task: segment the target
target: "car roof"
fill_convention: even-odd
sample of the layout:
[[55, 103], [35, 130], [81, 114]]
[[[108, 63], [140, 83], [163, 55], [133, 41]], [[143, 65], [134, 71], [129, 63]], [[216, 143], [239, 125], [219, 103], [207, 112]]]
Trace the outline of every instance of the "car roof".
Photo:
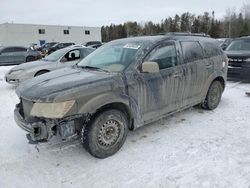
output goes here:
[[18, 47], [22, 48], [26, 48], [27, 50], [27, 47], [23, 46], [2, 46], [0, 47], [7, 48], [15, 48], [17, 47], [20, 48]]
[[[70, 46], [62, 49], [67, 50], [71, 50], [78, 49], [82, 50], [87, 49], [91, 49], [92, 51], [93, 48], [82, 46], [84, 47], [78, 47], [72, 46], [74, 47]], [[62, 50], [61, 48], [60, 50]]]
[[186, 40], [190, 39], [190, 40], [207, 41], [213, 41], [217, 42], [216, 39], [210, 38], [209, 36], [197, 35], [199, 34], [195, 35], [187, 34], [189, 35], [183, 34], [181, 33], [176, 35], [176, 33], [172, 34], [173, 33], [165, 33], [167, 34], [163, 34], [151, 36], [144, 36], [132, 37], [121, 39], [117, 39], [120, 40], [125, 40], [129, 42], [138, 41], [150, 41], [154, 43], [156, 43], [165, 40]]
[[235, 40], [242, 39], [250, 39], [250, 36], [245, 36], [241, 37], [235, 38]]

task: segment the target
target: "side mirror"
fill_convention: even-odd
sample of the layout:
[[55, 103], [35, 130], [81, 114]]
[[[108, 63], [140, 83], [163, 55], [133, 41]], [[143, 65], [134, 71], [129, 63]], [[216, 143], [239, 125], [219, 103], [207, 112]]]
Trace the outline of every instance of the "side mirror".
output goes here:
[[159, 71], [159, 66], [157, 62], [143, 62], [142, 65], [142, 72], [145, 73], [158, 73]]

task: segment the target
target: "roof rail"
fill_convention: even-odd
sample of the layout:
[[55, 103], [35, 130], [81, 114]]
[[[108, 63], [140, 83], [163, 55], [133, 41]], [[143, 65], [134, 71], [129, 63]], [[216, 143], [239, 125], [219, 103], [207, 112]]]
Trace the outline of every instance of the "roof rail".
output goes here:
[[210, 37], [210, 35], [203, 33], [198, 33], [184, 32], [170, 32], [166, 33], [159, 33], [159, 35], [163, 35], [174, 36], [195, 36], [206, 37]]

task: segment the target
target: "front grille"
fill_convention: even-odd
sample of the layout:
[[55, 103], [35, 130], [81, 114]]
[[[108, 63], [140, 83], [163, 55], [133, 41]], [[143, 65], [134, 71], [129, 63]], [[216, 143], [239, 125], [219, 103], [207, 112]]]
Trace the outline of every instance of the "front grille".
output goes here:
[[241, 68], [247, 58], [233, 57], [229, 57], [229, 61], [228, 65], [232, 67], [236, 67]]

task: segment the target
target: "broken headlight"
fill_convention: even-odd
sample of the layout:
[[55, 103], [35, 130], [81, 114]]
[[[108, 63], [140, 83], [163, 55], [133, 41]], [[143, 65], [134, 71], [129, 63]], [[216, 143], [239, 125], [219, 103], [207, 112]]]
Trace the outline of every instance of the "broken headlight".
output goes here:
[[38, 117], [53, 118], [60, 118], [64, 117], [64, 116], [73, 106], [75, 102], [76, 101], [72, 100], [70, 101], [54, 103], [34, 103], [33, 108], [32, 106], [31, 115], [34, 116]]

